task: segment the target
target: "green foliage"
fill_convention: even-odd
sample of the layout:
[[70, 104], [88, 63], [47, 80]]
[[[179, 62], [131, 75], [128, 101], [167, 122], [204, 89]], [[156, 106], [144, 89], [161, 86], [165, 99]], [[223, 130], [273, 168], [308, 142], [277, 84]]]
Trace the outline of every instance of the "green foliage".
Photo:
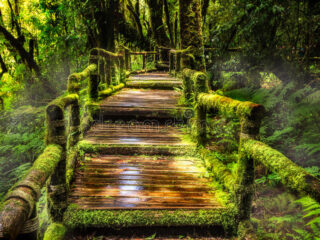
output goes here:
[[208, 126], [208, 132], [210, 139], [214, 140], [217, 144], [223, 146], [224, 150], [229, 153], [233, 152], [238, 150], [239, 136], [240, 125], [239, 120], [235, 119], [229, 120], [224, 118], [218, 119], [216, 118], [212, 119], [208, 118], [207, 122]]
[[0, 193], [2, 197], [12, 185], [23, 177], [27, 170], [31, 167], [32, 163], [44, 149], [43, 136], [44, 138], [44, 114], [43, 116], [44, 109], [25, 106], [4, 114], [0, 118], [1, 125], [0, 130]]
[[262, 88], [255, 90], [245, 88], [226, 92], [225, 95], [234, 98], [244, 100], [248, 100], [265, 105], [267, 112], [267, 116], [263, 119], [262, 126], [260, 130], [262, 141], [282, 152], [291, 159], [304, 166], [308, 166], [317, 165], [320, 154], [320, 147], [318, 143], [320, 140], [320, 132], [315, 130], [319, 129], [320, 123], [319, 117], [320, 107], [320, 97], [317, 90], [306, 86], [301, 88], [292, 83], [285, 85], [279, 85], [270, 89]]
[[301, 238], [302, 238], [306, 240], [319, 240], [320, 238], [320, 204], [313, 199], [309, 197], [304, 197], [300, 199], [296, 201], [296, 202], [301, 204], [305, 213], [307, 213], [303, 216], [307, 221], [306, 226], [311, 227], [306, 230], [304, 229], [295, 229], [295, 230]]
[[256, 183], [259, 184], [270, 184], [272, 186], [277, 186], [281, 181], [281, 179], [279, 175], [275, 173], [271, 173], [266, 176], [262, 176], [262, 177], [255, 180]]

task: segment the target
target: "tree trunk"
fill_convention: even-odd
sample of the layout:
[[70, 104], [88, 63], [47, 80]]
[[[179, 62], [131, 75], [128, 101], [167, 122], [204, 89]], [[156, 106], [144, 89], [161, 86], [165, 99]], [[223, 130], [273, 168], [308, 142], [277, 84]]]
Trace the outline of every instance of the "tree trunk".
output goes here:
[[205, 70], [204, 53], [203, 39], [202, 32], [202, 26], [201, 7], [200, 0], [180, 0], [179, 7], [180, 5], [180, 22], [181, 48], [184, 49], [190, 48], [191, 57], [183, 57], [183, 63], [184, 67], [188, 67], [197, 70]]
[[155, 40], [158, 46], [162, 46], [166, 47], [170, 46], [170, 42], [165, 30], [163, 20], [163, 8], [164, 4], [163, 0], [148, 0], [146, 1], [148, 5], [150, 10], [151, 26], [153, 37]]

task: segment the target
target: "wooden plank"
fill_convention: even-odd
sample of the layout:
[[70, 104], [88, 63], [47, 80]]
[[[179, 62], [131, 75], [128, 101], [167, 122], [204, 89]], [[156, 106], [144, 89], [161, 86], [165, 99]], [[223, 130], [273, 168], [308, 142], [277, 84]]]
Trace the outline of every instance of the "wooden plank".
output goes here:
[[139, 190], [128, 190], [114, 189], [116, 188], [106, 190], [98, 189], [80, 188], [75, 188], [71, 190], [70, 196], [75, 196], [82, 197], [80, 196], [102, 197], [114, 196], [131, 197], [137, 197], [141, 198], [148, 197], [158, 197], [160, 198], [167, 197], [194, 198], [198, 196], [207, 198], [209, 197], [213, 198], [214, 196], [215, 195], [211, 195], [206, 192], [202, 191], [186, 191], [182, 192], [174, 191], [161, 191]]

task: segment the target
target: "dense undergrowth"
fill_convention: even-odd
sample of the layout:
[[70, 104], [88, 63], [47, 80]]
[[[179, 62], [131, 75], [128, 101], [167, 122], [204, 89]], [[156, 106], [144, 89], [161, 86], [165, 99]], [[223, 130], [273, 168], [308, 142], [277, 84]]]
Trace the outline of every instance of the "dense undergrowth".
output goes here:
[[44, 107], [22, 106], [7, 112], [2, 112], [0, 119], [0, 200], [12, 185], [24, 176], [24, 175], [31, 166], [33, 162], [44, 149]]
[[[274, 75], [269, 73], [260, 73], [261, 78], [259, 83], [251, 84], [248, 80], [248, 74], [239, 68], [237, 60], [233, 58], [230, 62], [225, 62], [221, 68], [225, 67], [224, 71], [217, 71], [216, 66], [211, 68], [212, 80], [211, 85], [219, 94], [243, 101], [250, 101], [261, 104], [266, 108], [267, 112], [260, 129], [260, 140], [281, 152], [315, 176], [320, 178], [320, 165], [319, 161], [320, 153], [320, 117], [320, 93], [317, 87], [294, 82], [284, 83]], [[258, 228], [259, 239], [279, 239], [310, 240], [319, 239], [320, 233], [320, 204], [308, 197], [299, 198], [295, 193], [290, 193], [282, 186], [280, 177], [275, 173], [269, 171], [261, 165], [256, 165], [256, 193], [253, 208], [253, 218]], [[231, 172], [235, 172], [239, 138], [239, 120], [213, 117], [209, 119], [209, 127], [210, 147], [219, 152], [216, 157], [227, 165]], [[314, 66], [313, 71], [319, 68]]]

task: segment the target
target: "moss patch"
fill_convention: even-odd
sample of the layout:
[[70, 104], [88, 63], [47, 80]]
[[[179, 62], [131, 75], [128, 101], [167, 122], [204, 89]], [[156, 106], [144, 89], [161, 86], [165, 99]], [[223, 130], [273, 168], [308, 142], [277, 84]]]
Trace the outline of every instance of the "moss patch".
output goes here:
[[270, 170], [277, 173], [280, 177], [283, 184], [293, 190], [303, 194], [308, 194], [315, 199], [320, 202], [320, 180], [317, 178], [311, 175], [302, 168], [297, 165], [281, 153], [265, 144], [255, 140], [249, 139], [244, 141], [242, 146], [245, 152], [256, 161], [258, 161], [268, 168]]
[[95, 152], [110, 154], [134, 154], [165, 155], [185, 155], [192, 156], [196, 155], [196, 149], [195, 145], [183, 145], [179, 146], [165, 145], [145, 145], [123, 144], [93, 144], [84, 140], [79, 142], [78, 147], [80, 152], [96, 153]]
[[131, 88], [144, 88], [155, 89], [159, 89], [170, 90], [181, 86], [181, 83], [178, 81], [160, 81], [162, 82], [156, 81], [127, 81], [126, 86], [126, 87]]
[[101, 97], [105, 97], [109, 96], [118, 91], [122, 89], [125, 85], [122, 83], [116, 86], [111, 86], [111, 87], [99, 92], [99, 96]]
[[210, 109], [217, 110], [223, 115], [227, 117], [237, 117], [241, 118], [244, 117], [253, 118], [255, 114], [256, 115], [263, 115], [264, 113], [264, 107], [261, 105], [246, 101], [247, 102], [244, 102], [232, 99], [227, 97], [221, 96], [217, 94], [213, 94], [201, 93], [198, 98], [199, 104], [205, 107], [209, 110]]
[[48, 228], [44, 236], [44, 240], [63, 240], [67, 231], [66, 227], [63, 225], [59, 223], [52, 223]]
[[64, 223], [69, 229], [83, 228], [101, 228], [105, 227], [118, 228], [130, 227], [149, 226], [223, 226], [227, 233], [234, 235], [237, 224], [235, 220], [236, 212], [235, 208], [222, 208], [198, 210], [85, 210], [79, 209], [77, 205], [73, 204], [68, 207], [68, 208], [64, 215]]

